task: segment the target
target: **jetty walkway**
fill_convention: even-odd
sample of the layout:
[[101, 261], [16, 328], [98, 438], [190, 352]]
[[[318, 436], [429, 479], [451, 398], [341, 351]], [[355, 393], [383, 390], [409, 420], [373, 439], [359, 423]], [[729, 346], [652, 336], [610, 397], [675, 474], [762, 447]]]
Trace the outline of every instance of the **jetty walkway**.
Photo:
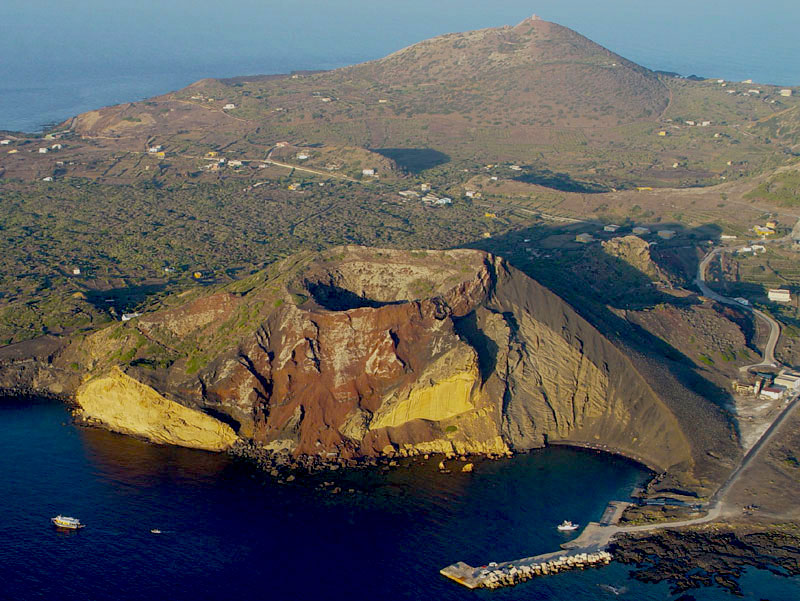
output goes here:
[[464, 562], [458, 562], [439, 570], [442, 575], [471, 589], [480, 588], [496, 588], [515, 584], [529, 579], [534, 576], [553, 574], [567, 570], [606, 565], [611, 561], [611, 555], [605, 551], [610, 539], [621, 530], [616, 525], [624, 511], [631, 503], [611, 500], [599, 522], [590, 522], [578, 538], [561, 545], [562, 550], [510, 561], [497, 563], [493, 562], [484, 566], [474, 567]]

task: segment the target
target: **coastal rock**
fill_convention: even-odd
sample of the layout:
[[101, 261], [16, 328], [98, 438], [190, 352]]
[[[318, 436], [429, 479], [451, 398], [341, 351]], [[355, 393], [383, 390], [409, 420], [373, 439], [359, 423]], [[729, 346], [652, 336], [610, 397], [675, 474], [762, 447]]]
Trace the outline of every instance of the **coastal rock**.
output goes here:
[[[96, 332], [64, 352], [58, 361], [80, 364], [92, 378], [75, 397], [86, 413], [114, 428], [158, 441], [215, 448], [229, 446], [234, 438], [252, 442], [265, 452], [317, 458], [323, 463], [359, 457], [404, 457], [437, 453], [456, 458], [472, 454], [499, 456], [559, 441], [622, 453], [674, 476], [672, 481], [695, 482], [694, 466], [703, 449], [684, 427], [695, 407], [676, 404], [655, 391], [647, 377], [613, 344], [557, 296], [498, 257], [476, 250], [404, 251], [347, 246], [318, 253], [300, 253], [246, 279], [192, 297], [168, 299], [167, 308]], [[174, 408], [182, 406], [193, 415], [212, 420], [213, 439], [199, 443], [183, 430]], [[723, 415], [705, 407], [705, 432], [727, 432]], [[154, 405], [170, 409], [146, 422], [141, 405]], [[100, 401], [104, 386], [114, 392], [115, 403]]]
[[113, 431], [142, 437], [154, 442], [195, 448], [219, 452], [228, 448], [236, 441], [236, 435], [229, 426], [203, 413], [167, 399], [151, 388], [126, 375], [115, 367], [105, 376], [88, 381], [78, 389], [75, 397], [84, 418], [100, 421], [105, 426]]

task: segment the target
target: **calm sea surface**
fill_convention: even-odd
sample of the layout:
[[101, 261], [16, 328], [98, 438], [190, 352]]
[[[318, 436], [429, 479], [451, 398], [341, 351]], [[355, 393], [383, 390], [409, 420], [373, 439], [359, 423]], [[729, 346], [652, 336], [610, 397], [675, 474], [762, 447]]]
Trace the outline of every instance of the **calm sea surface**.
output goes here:
[[610, 49], [647, 67], [689, 74], [789, 85], [800, 85], [800, 3], [795, 0], [674, 0], [660, 3], [635, 0], [505, 0], [499, 3], [482, 0], [306, 0], [300, 4], [283, 0], [240, 0], [224, 3], [214, 0], [138, 0], [131, 2], [108, 0], [1, 0], [0, 5], [0, 129], [38, 131], [45, 123], [61, 121], [75, 114], [101, 106], [136, 100], [180, 88], [201, 78], [284, 72], [301, 69], [326, 69], [378, 58], [405, 46], [444, 33], [517, 23], [534, 13], [574, 29]]
[[[665, 585], [645, 585], [632, 580], [622, 565], [543, 578], [509, 589], [471, 592], [439, 576], [438, 569], [459, 559], [478, 565], [553, 550], [565, 539], [553, 526], [564, 518], [583, 523], [600, 517], [608, 498], [624, 498], [647, 474], [624, 460], [566, 449], [549, 449], [505, 461], [480, 463], [473, 474], [438, 474], [436, 460], [387, 472], [372, 471], [324, 476], [359, 492], [334, 495], [320, 491], [310, 479], [281, 486], [225, 456], [146, 444], [128, 437], [70, 426], [65, 408], [54, 402], [7, 399], [0, 402], [0, 497], [4, 502], [0, 531], [0, 600], [101, 600], [344, 599], [364, 598], [386, 600], [552, 599], [586, 601], [617, 597], [598, 585], [627, 587], [621, 598], [646, 601], [676, 598]], [[800, 582], [753, 570], [743, 581], [747, 599], [794, 600], [800, 598]], [[48, 521], [58, 513], [80, 517], [88, 526], [79, 532], [58, 532]], [[727, 592], [709, 590], [693, 593], [700, 600], [734, 599]], [[150, 528], [162, 529], [163, 535], [151, 535]]]

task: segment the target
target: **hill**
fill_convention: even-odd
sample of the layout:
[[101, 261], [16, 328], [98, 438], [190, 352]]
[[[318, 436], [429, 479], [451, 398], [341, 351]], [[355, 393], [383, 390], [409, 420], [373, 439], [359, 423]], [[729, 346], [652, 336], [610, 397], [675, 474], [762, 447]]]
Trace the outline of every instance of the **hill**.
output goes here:
[[659, 485], [702, 493], [725, 473], [728, 459], [738, 454], [735, 437], [724, 413], [664, 372], [654, 379], [554, 294], [497, 257], [476, 250], [403, 251], [349, 246], [295, 255], [258, 274], [226, 286], [179, 295], [166, 300], [164, 309], [104, 328], [59, 350], [49, 349], [51, 363], [37, 375], [28, 364], [28, 378], [45, 382], [55, 369], [73, 373], [62, 380], [89, 422], [158, 442], [218, 450], [240, 441], [274, 453], [328, 460], [429, 452], [494, 454], [531, 449], [559, 441], [616, 451], [664, 472]]

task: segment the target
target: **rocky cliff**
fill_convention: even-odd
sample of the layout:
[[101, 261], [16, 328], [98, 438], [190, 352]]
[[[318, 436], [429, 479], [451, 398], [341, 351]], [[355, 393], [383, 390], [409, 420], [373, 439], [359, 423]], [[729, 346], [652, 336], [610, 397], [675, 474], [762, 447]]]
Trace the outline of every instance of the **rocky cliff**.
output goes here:
[[[63, 350], [51, 363], [79, 365], [86, 375], [74, 398], [86, 416], [114, 430], [159, 442], [222, 450], [240, 437], [270, 450], [329, 458], [417, 452], [496, 453], [534, 448], [558, 441], [604, 448], [636, 458], [689, 486], [703, 478], [693, 471], [704, 449], [683, 426], [685, 410], [666, 400], [624, 355], [561, 299], [496, 256], [471, 250], [413, 252], [344, 246], [318, 254], [298, 254], [251, 277], [207, 293], [199, 291], [169, 300], [165, 309], [101, 330]], [[731, 437], [721, 412], [704, 407], [705, 429], [719, 438]]]

